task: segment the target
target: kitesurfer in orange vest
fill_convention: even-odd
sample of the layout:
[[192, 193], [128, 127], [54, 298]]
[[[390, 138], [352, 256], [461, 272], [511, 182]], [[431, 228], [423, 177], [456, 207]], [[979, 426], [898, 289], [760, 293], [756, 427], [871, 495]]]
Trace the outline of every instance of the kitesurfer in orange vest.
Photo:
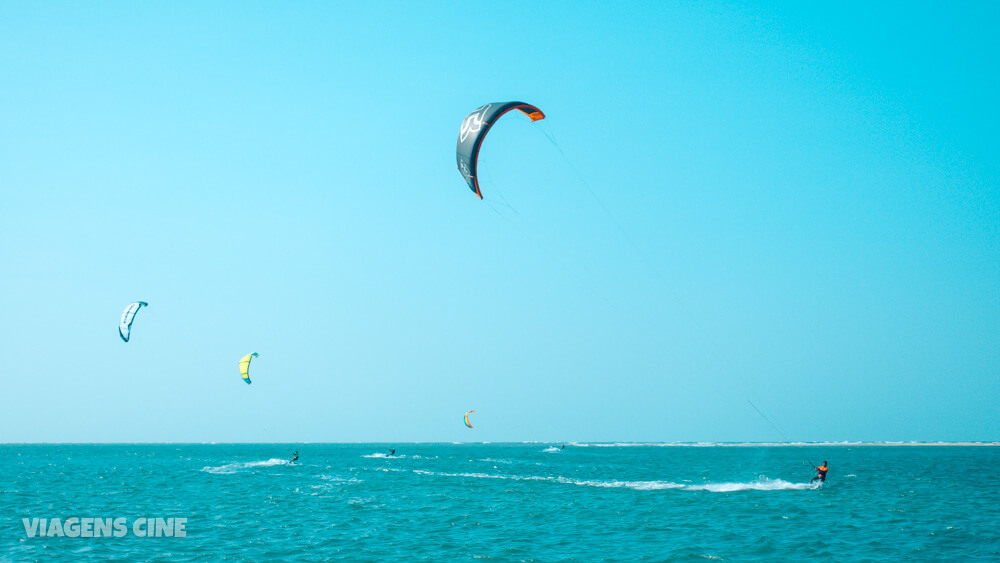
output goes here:
[[815, 468], [817, 471], [817, 475], [809, 482], [811, 483], [817, 480], [821, 482], [825, 482], [826, 475], [828, 470], [827, 461], [823, 461], [823, 462], [820, 466]]

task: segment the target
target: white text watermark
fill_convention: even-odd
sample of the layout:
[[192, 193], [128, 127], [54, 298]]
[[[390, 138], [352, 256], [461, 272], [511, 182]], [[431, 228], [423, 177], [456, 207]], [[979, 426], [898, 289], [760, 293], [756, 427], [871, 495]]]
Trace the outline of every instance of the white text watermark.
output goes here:
[[130, 534], [137, 537], [186, 537], [187, 518], [151, 518], [141, 517], [130, 521], [124, 517], [111, 518], [71, 517], [69, 518], [21, 518], [27, 537], [67, 537], [71, 538], [124, 537]]

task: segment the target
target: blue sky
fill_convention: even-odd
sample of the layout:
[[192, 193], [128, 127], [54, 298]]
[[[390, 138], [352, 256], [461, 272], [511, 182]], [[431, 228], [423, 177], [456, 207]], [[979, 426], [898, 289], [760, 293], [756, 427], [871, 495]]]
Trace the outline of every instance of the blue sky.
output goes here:
[[[0, 442], [445, 441], [685, 441], [1000, 440], [1000, 176], [996, 4], [888, 3], [510, 3], [0, 2]], [[455, 167], [455, 143], [463, 116], [483, 104], [512, 100], [533, 103], [548, 115], [538, 123], [511, 112], [491, 130], [479, 158], [484, 202], [470, 192]], [[145, 301], [127, 345], [116, 335], [120, 311], [137, 298]], [[238, 378], [238, 358], [255, 351], [252, 386]], [[464, 428], [461, 415], [472, 408], [475, 429]], [[747, 404], [749, 399], [774, 422], [772, 426]]]

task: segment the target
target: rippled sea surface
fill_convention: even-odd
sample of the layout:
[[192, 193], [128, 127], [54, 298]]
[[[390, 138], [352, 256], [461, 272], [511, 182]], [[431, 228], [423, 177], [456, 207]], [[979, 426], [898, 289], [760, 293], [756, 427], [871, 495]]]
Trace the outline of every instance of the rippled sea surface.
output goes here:
[[[821, 558], [836, 561], [1000, 561], [1000, 499], [996, 479], [1000, 446], [684, 445], [537, 444], [0, 445], [0, 558], [12, 561], [88, 560], [417, 561], [787, 561]], [[121, 519], [120, 536], [84, 537], [75, 518]], [[183, 537], [150, 537], [141, 523], [144, 518], [185, 519]], [[807, 483], [814, 473], [809, 464], [829, 461], [829, 478], [821, 488]], [[302, 455], [297, 463], [287, 462], [295, 449]]]

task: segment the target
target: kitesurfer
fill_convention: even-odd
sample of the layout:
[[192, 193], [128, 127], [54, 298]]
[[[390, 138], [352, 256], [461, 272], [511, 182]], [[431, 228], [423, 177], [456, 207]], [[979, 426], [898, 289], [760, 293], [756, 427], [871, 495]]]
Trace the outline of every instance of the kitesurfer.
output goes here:
[[299, 458], [299, 454], [297, 450], [293, 453], [293, 458], [289, 461], [292, 462], [296, 462]]
[[825, 482], [826, 475], [828, 470], [827, 461], [824, 460], [820, 466], [815, 468], [817, 471], [817, 475], [809, 482], [812, 483], [818, 480], [822, 483]]
[[395, 453], [395, 449], [393, 448], [388, 455], [391, 456], [393, 456]]

